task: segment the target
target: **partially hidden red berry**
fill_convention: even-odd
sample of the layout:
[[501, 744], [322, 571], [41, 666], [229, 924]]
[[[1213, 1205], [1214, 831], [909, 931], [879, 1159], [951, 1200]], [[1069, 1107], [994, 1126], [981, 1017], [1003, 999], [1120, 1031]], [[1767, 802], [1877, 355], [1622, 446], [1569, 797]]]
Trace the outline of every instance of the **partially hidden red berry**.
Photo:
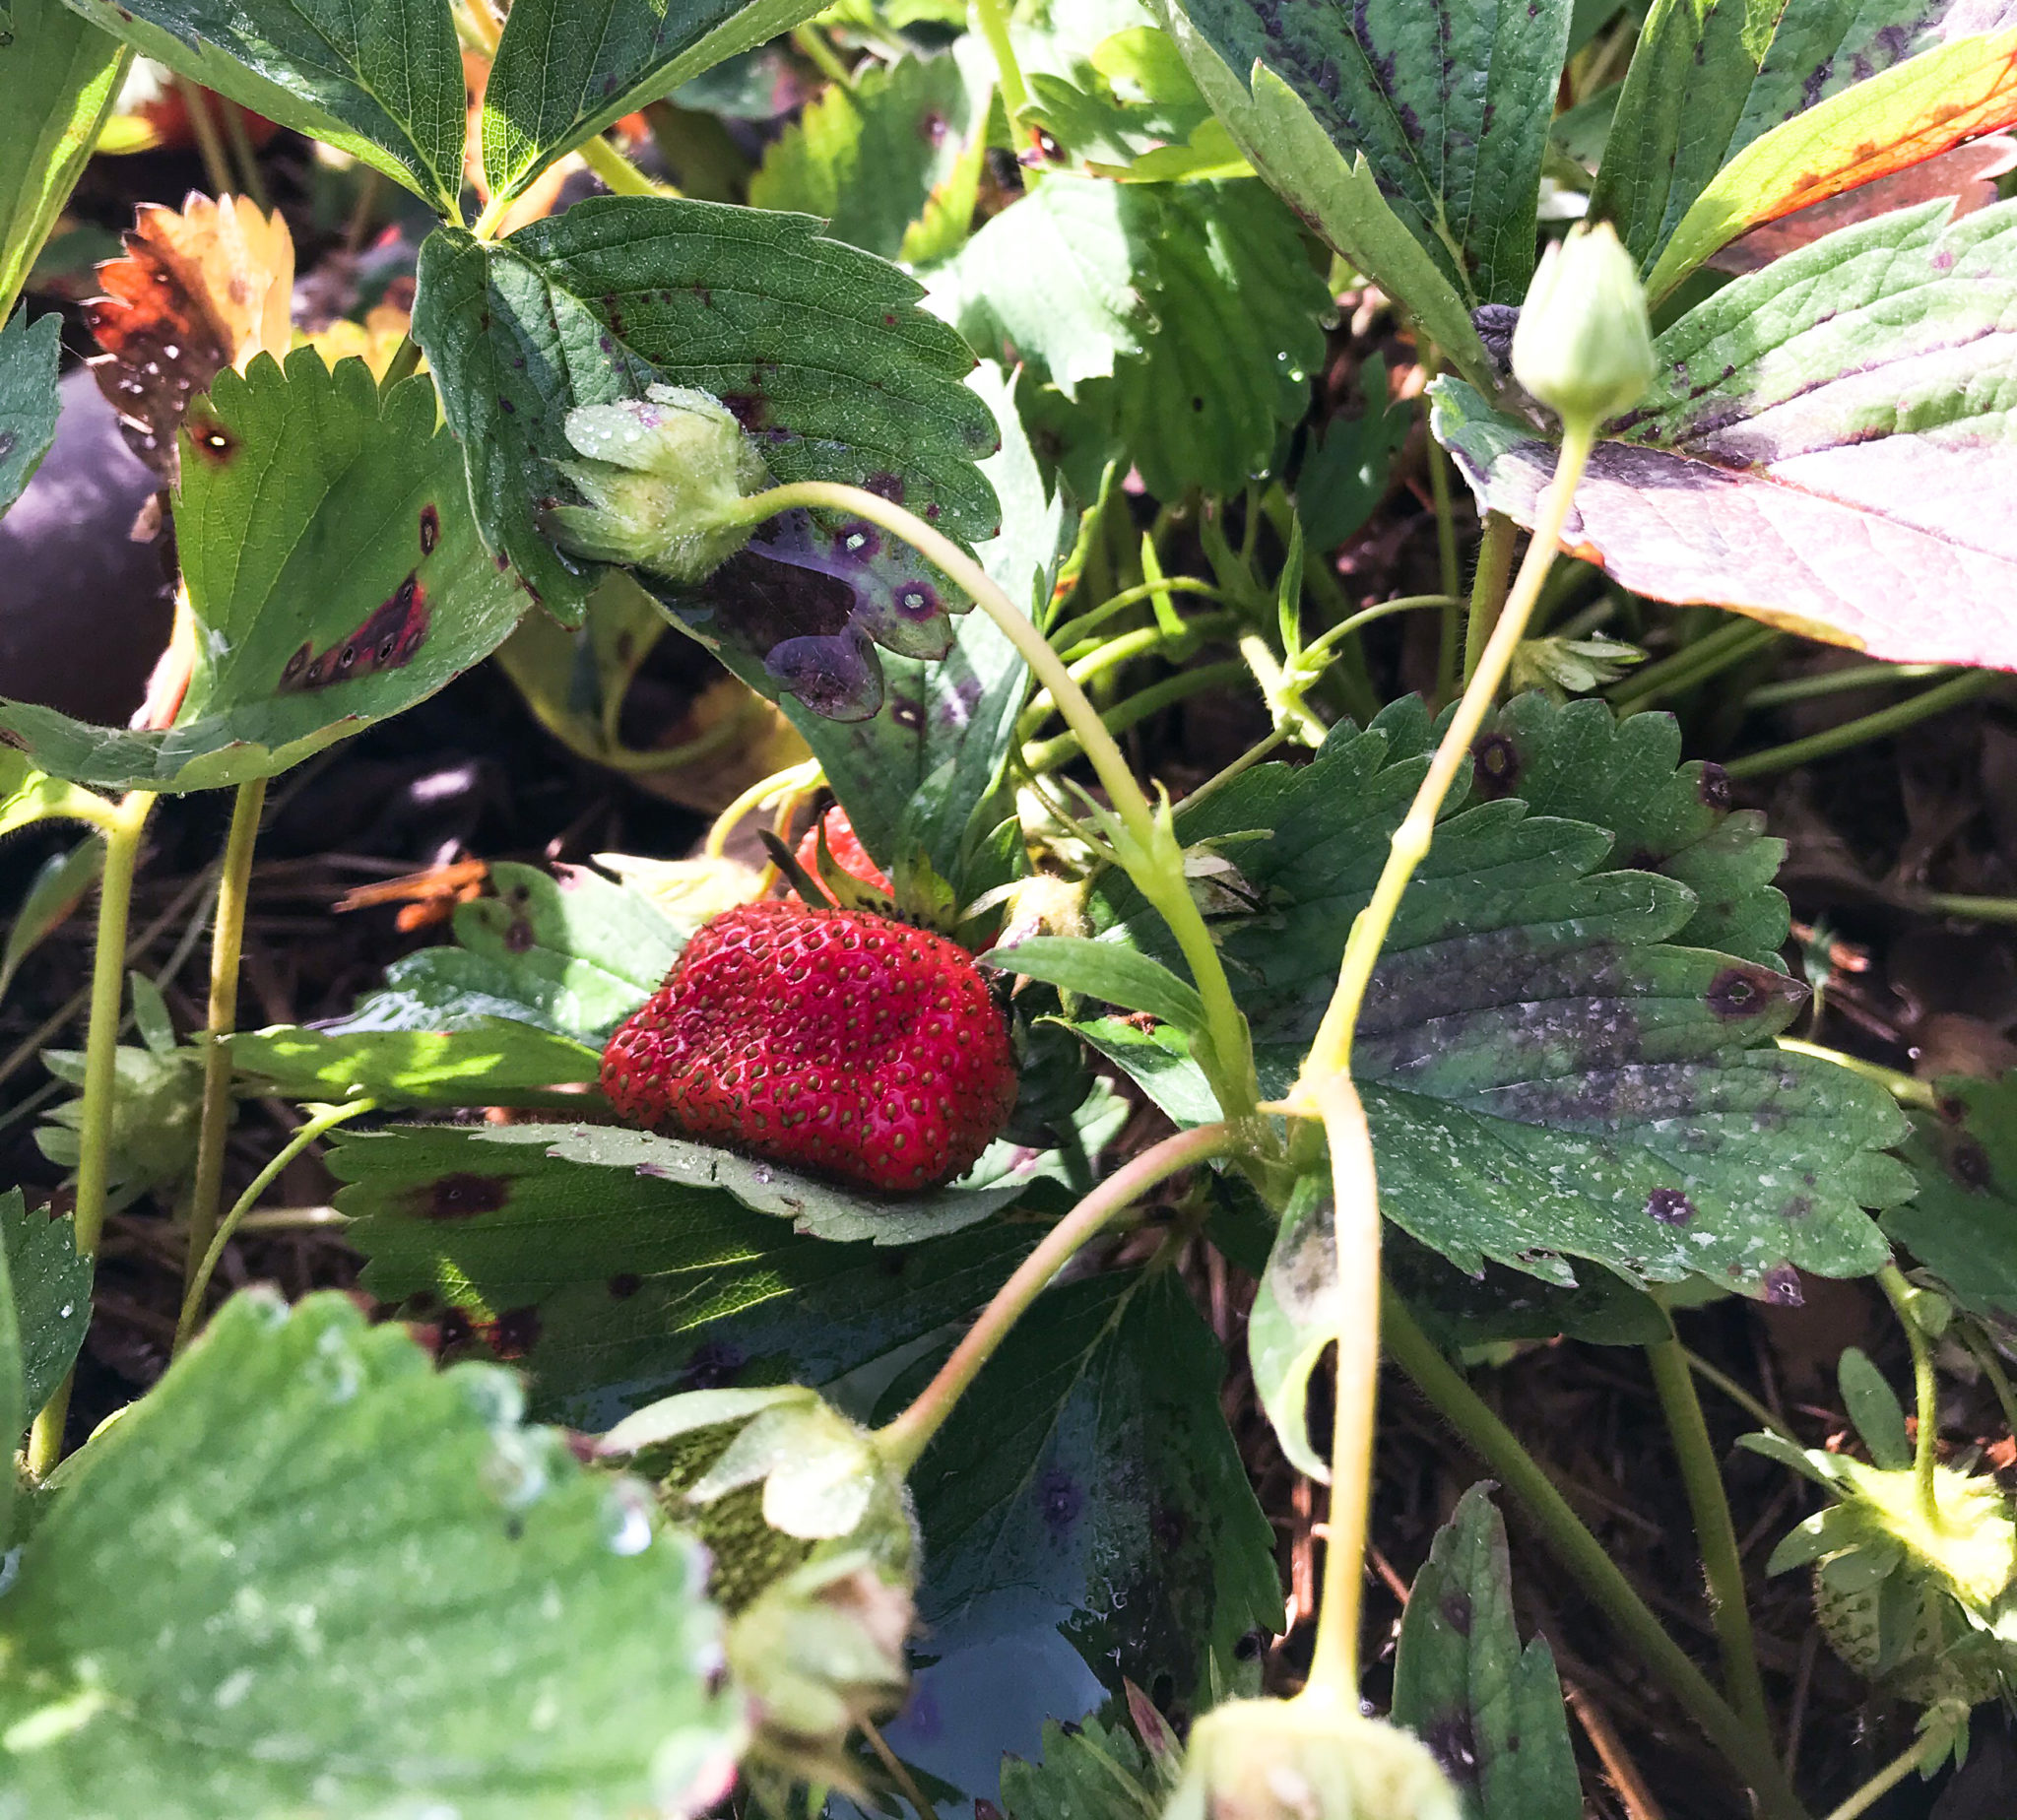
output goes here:
[[[841, 872], [883, 892], [891, 889], [891, 881], [863, 846], [844, 808], [834, 804], [803, 836], [794, 854], [800, 867], [811, 878], [819, 882], [819, 836], [823, 827], [828, 853]], [[787, 902], [796, 903], [803, 901], [795, 890], [787, 893]]]
[[1016, 1079], [1006, 1023], [970, 954], [943, 937], [877, 915], [773, 900], [735, 907], [699, 929], [658, 993], [615, 1033], [604, 1054], [601, 1088], [625, 1122], [728, 1144], [799, 1169], [892, 1194], [920, 1190], [960, 1175], [1003, 1129], [1016, 1100]]

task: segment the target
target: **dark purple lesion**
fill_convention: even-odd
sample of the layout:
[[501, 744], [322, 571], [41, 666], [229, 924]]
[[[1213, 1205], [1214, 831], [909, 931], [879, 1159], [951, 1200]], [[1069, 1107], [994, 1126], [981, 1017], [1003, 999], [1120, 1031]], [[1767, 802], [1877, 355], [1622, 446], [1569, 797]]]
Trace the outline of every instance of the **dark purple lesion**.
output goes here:
[[410, 572], [391, 596], [351, 632], [319, 652], [306, 640], [288, 658], [274, 691], [279, 694], [306, 692], [407, 665], [418, 654], [427, 635], [430, 616], [426, 592], [415, 572]]

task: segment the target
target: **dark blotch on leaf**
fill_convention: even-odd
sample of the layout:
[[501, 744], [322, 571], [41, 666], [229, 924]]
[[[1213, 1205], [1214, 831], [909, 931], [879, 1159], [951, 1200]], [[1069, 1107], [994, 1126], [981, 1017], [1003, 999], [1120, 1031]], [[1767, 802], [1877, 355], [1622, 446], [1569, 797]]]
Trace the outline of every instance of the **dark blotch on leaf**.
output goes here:
[[1972, 1138], [1964, 1138], [1953, 1145], [1948, 1158], [1949, 1171], [1958, 1183], [1972, 1191], [1980, 1191], [1989, 1187], [1993, 1177], [1993, 1169], [1986, 1151], [1980, 1142]]
[[633, 1272], [619, 1272], [609, 1279], [607, 1287], [612, 1299], [625, 1300], [637, 1293], [642, 1288], [642, 1278]]
[[190, 424], [190, 441], [197, 455], [209, 465], [220, 467], [228, 465], [237, 450], [238, 440], [214, 420], [207, 420]]
[[424, 1217], [439, 1219], [463, 1218], [497, 1210], [506, 1204], [510, 1192], [510, 1177], [456, 1172], [442, 1177], [427, 1186]]
[[1512, 794], [1518, 783], [1522, 768], [1517, 747], [1507, 735], [1494, 733], [1480, 740], [1474, 749], [1474, 788], [1477, 795], [1486, 800], [1500, 800]]
[[493, 1354], [501, 1361], [514, 1361], [524, 1358], [538, 1342], [542, 1329], [540, 1317], [535, 1306], [527, 1305], [502, 1312], [489, 1327], [486, 1338]]
[[1451, 1589], [1444, 1596], [1439, 1606], [1445, 1621], [1461, 1636], [1469, 1637], [1473, 1620], [1472, 1600], [1461, 1589]]
[[420, 519], [420, 544], [423, 555], [430, 554], [438, 544], [440, 533], [440, 523], [438, 511], [433, 503], [429, 502], [423, 507]]
[[1043, 1521], [1053, 1535], [1062, 1540], [1083, 1509], [1084, 1491], [1077, 1481], [1060, 1466], [1054, 1465], [1046, 1470], [1038, 1485], [1038, 1492]]
[[1469, 1716], [1460, 1711], [1436, 1717], [1422, 1729], [1422, 1740], [1453, 1781], [1476, 1788], [1481, 1781], [1474, 1735]]
[[734, 1385], [745, 1362], [742, 1354], [718, 1341], [708, 1341], [697, 1347], [681, 1376], [679, 1387], [683, 1391], [726, 1388]]
[[1788, 1263], [1774, 1267], [1765, 1273], [1763, 1280], [1764, 1296], [1767, 1302], [1777, 1306], [1795, 1307], [1803, 1305], [1804, 1297], [1798, 1271], [1791, 1264]]
[[1720, 1019], [1734, 1020], [1752, 1017], [1764, 1011], [1775, 998], [1796, 1003], [1806, 996], [1804, 988], [1786, 978], [1763, 969], [1732, 966], [1722, 970], [1712, 982], [1705, 996], [1706, 1005]]
[[1810, 1197], [1797, 1195], [1788, 1199], [1780, 1208], [1781, 1217], [1790, 1220], [1802, 1219], [1813, 1211], [1813, 1202]]
[[1719, 812], [1725, 812], [1731, 807], [1732, 795], [1728, 775], [1722, 765], [1711, 761], [1703, 763], [1698, 785], [1698, 795], [1703, 804]]
[[507, 926], [503, 934], [503, 943], [508, 951], [515, 954], [524, 953], [534, 946], [536, 938], [531, 922], [522, 918], [514, 918]]
[[770, 417], [769, 401], [760, 394], [739, 392], [721, 394], [720, 401], [746, 431], [755, 431], [767, 426]]
[[1646, 1210], [1651, 1217], [1664, 1224], [1675, 1225], [1685, 1224], [1695, 1216], [1697, 1209], [1687, 1196], [1677, 1190], [1662, 1187], [1654, 1190], [1648, 1198]]

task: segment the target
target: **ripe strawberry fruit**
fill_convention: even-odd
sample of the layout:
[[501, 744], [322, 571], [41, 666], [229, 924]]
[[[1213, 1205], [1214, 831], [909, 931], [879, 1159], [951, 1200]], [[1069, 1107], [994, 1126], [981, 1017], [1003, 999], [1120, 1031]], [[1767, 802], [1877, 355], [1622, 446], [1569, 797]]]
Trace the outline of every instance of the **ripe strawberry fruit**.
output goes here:
[[1016, 1099], [1016, 1081], [1006, 1024], [971, 955], [942, 937], [873, 914], [767, 901], [731, 908], [699, 929], [659, 992], [616, 1032], [605, 1052], [600, 1083], [626, 1122], [727, 1143], [791, 1166], [891, 1194], [920, 1190], [962, 1173], [1004, 1127]]
[[[803, 836], [794, 854], [800, 867], [813, 880], [819, 881], [819, 838], [822, 827], [831, 858], [843, 873], [882, 891], [891, 890], [891, 881], [864, 848], [844, 808], [834, 804]], [[788, 892], [787, 901], [795, 903], [802, 901], [796, 891]]]

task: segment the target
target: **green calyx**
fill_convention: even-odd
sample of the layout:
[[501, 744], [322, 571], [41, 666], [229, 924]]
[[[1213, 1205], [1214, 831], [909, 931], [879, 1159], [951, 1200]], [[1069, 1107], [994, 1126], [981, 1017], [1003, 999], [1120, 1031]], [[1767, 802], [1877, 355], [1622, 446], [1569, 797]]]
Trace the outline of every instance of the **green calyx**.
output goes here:
[[635, 565], [681, 583], [697, 583], [743, 547], [753, 528], [738, 514], [742, 498], [766, 487], [769, 475], [734, 417], [712, 394], [692, 388], [651, 384], [644, 398], [574, 408], [564, 421], [567, 439], [582, 459], [555, 463], [587, 502], [552, 506], [545, 515], [548, 532], [568, 552], [593, 560]]

